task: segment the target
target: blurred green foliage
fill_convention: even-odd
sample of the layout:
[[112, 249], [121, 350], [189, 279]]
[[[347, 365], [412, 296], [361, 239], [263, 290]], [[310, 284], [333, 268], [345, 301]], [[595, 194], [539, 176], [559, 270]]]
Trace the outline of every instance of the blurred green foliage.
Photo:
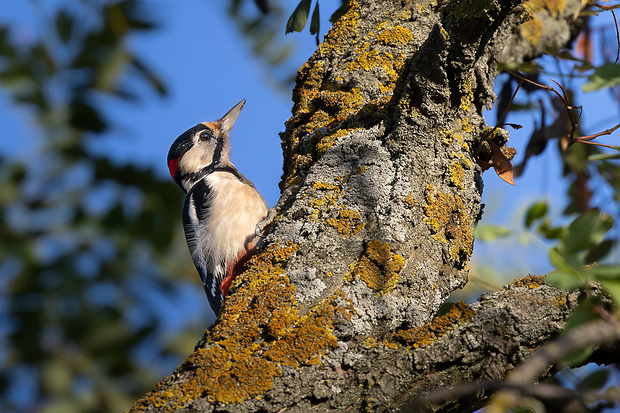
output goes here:
[[[6, 336], [7, 346], [0, 354], [0, 411], [85, 412], [119, 412], [128, 409], [134, 401], [154, 385], [155, 376], [169, 372], [187, 349], [179, 343], [187, 337], [195, 343], [201, 327], [184, 325], [173, 340], [162, 340], [165, 303], [172, 305], [183, 293], [179, 276], [194, 280], [196, 275], [182, 236], [180, 208], [183, 195], [172, 182], [159, 180], [153, 170], [124, 165], [88, 152], [88, 142], [102, 138], [112, 124], [106, 117], [102, 96], [117, 102], [142, 102], [141, 89], [129, 87], [137, 82], [148, 85], [149, 90], [164, 98], [167, 92], [165, 82], [127, 44], [134, 33], [151, 33], [159, 27], [137, 0], [114, 1], [75, 1], [45, 17], [48, 24], [28, 46], [15, 40], [10, 25], [0, 26], [0, 85], [16, 104], [28, 108], [41, 136], [31, 157], [21, 160], [0, 158], [0, 287], [7, 293], [0, 306], [6, 307], [0, 339]], [[616, 242], [609, 234], [614, 220], [590, 206], [592, 179], [602, 180], [613, 191], [615, 203], [620, 197], [620, 167], [615, 162], [617, 155], [601, 157], [597, 148], [574, 144], [563, 155], [565, 172], [571, 184], [565, 216], [573, 221], [568, 225], [553, 225], [546, 202], [536, 204], [526, 213], [526, 227], [557, 243], [549, 255], [558, 270], [550, 281], [564, 287], [583, 286], [598, 280], [620, 302], [620, 276], [611, 265], [583, 267], [605, 258]], [[286, 26], [279, 1], [231, 0], [227, 12], [255, 54], [275, 68], [290, 55], [290, 46], [279, 43], [275, 36]], [[590, 88], [617, 85], [617, 66], [601, 66], [590, 79]], [[307, 24], [311, 2], [302, 0], [286, 30], [301, 31]], [[490, 241], [508, 234], [503, 227], [478, 228], [478, 237]], [[579, 311], [568, 326], [590, 321], [595, 307], [590, 304]], [[311, 33], [319, 35], [318, 0], [311, 18]], [[146, 347], [152, 364], [139, 355]], [[589, 380], [588, 385], [596, 387], [601, 380]], [[260, 8], [248, 12], [251, 2]], [[20, 392], [21, 403], [14, 398]]]
[[[188, 345], [178, 345], [187, 333], [195, 343], [202, 328], [183, 324], [173, 339], [164, 337], [165, 304], [172, 305], [184, 292], [178, 277], [196, 277], [180, 230], [182, 194], [172, 182], [159, 180], [153, 170], [124, 165], [88, 153], [88, 142], [101, 138], [111, 125], [102, 102], [141, 102], [142, 96], [130, 85], [146, 84], [153, 93], [163, 98], [167, 91], [163, 80], [127, 46], [130, 35], [155, 31], [157, 25], [136, 0], [108, 2], [73, 2], [45, 17], [47, 23], [29, 45], [16, 41], [10, 25], [0, 27], [0, 84], [16, 105], [27, 108], [41, 134], [27, 159], [0, 159], [0, 273], [6, 297], [0, 303], [5, 309], [3, 334], [8, 344], [0, 355], [0, 411], [83, 412], [119, 412], [128, 409], [138, 396], [146, 392], [188, 352]], [[147, 357], [139, 350], [147, 348]]]
[[[159, 25], [148, 12], [150, 5], [135, 0], [63, 1], [43, 5], [33, 0], [26, 7], [37, 9], [38, 27], [31, 27], [35, 38], [25, 41], [17, 36], [14, 24], [0, 25], [0, 86], [16, 106], [26, 110], [35, 122], [32, 153], [25, 159], [0, 158], [0, 287], [5, 294], [0, 297], [0, 339], [5, 345], [0, 351], [0, 411], [83, 412], [119, 412], [125, 410], [186, 357], [209, 321], [209, 312], [178, 321], [178, 307], [187, 306], [188, 295], [203, 293], [196, 288], [196, 272], [188, 255], [181, 222], [182, 193], [170, 180], [158, 178], [154, 170], [123, 164], [88, 151], [92, 141], [107, 138], [115, 125], [105, 114], [110, 105], [130, 103], [141, 104], [154, 95], [163, 98], [168, 94], [165, 82], [130, 46], [131, 36], [156, 33]], [[265, 63], [276, 83], [290, 85], [295, 68], [285, 67], [293, 46], [276, 38], [284, 24], [284, 13], [279, 1], [251, 0], [230, 0], [224, 10], [254, 54]]]

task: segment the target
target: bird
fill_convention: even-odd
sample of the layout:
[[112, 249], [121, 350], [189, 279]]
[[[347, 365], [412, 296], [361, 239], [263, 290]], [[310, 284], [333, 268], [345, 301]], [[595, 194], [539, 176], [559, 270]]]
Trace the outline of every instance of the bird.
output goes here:
[[223, 301], [234, 278], [242, 272], [244, 265], [256, 252], [256, 243], [259, 237], [257, 225], [267, 216], [269, 210], [263, 197], [250, 180], [240, 173], [230, 160], [230, 131], [245, 104], [245, 99], [236, 105], [217, 121], [200, 123], [181, 134], [173, 143], [168, 153], [167, 162], [172, 179], [186, 194], [183, 209], [183, 226], [189, 251], [201, 279], [210, 305], [217, 317], [220, 312]]

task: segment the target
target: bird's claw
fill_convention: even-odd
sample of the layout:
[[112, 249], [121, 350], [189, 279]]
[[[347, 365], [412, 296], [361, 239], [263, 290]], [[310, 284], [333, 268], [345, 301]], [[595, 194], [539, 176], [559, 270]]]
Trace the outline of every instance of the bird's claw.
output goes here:
[[255, 233], [259, 238], [264, 239], [266, 238], [266, 235], [262, 235], [267, 227], [269, 227], [273, 220], [276, 214], [275, 208], [271, 208], [273, 209], [270, 209], [267, 216], [261, 221], [256, 225]]

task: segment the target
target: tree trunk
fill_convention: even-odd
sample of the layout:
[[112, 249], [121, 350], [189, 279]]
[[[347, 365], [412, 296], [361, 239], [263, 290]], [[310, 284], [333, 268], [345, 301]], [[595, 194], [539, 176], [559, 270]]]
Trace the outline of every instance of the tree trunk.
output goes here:
[[[293, 96], [295, 105], [282, 137], [284, 156], [283, 193], [261, 249], [235, 281], [220, 316], [185, 362], [136, 404], [132, 411], [248, 412], [253, 411], [408, 410], [419, 396], [475, 380], [498, 380], [561, 329], [579, 295], [542, 285], [537, 277], [526, 278], [471, 305], [457, 304], [442, 316], [435, 316], [444, 299], [467, 282], [466, 264], [473, 248], [473, 229], [481, 214], [482, 173], [476, 158], [482, 141], [492, 138], [481, 114], [494, 100], [492, 89], [498, 60], [523, 61], [547, 46], [561, 46], [571, 39], [569, 20], [581, 3], [567, 0], [564, 9], [537, 10], [534, 22], [518, 27], [533, 16], [519, 1], [451, 1], [447, 4], [350, 0], [346, 13], [336, 22], [316, 52], [300, 70]], [[423, 408], [435, 410], [468, 411], [480, 405], [486, 395], [477, 394], [468, 400], [451, 398]]]

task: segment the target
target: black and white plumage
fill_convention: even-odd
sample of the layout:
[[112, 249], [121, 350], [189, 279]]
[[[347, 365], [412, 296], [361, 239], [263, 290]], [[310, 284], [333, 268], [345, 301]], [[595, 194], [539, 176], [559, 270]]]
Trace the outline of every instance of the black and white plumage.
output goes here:
[[183, 221], [186, 238], [192, 258], [202, 280], [205, 291], [212, 309], [218, 315], [224, 298], [233, 279], [242, 269], [245, 262], [254, 252], [257, 224], [267, 216], [268, 209], [264, 199], [249, 180], [242, 175], [229, 160], [229, 132], [245, 103], [244, 99], [217, 121], [202, 123], [186, 131], [175, 140], [168, 154], [168, 165], [172, 179], [187, 193], [183, 210]]

